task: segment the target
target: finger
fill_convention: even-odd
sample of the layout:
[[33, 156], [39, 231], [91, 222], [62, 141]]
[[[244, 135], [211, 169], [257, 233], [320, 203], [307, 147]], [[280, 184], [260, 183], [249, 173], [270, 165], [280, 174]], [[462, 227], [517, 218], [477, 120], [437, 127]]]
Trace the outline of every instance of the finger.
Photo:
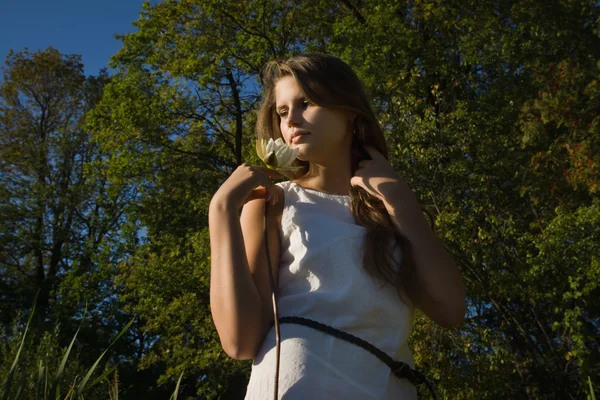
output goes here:
[[253, 189], [252, 193], [256, 196], [261, 197], [261, 198], [266, 196], [268, 193], [267, 189], [265, 187], [261, 186], [257, 187], [258, 188]]
[[260, 186], [253, 190], [253, 199], [259, 199], [257, 198], [265, 199], [265, 201], [272, 205], [276, 204], [279, 198], [278, 187], [267, 179], [267, 182], [262, 186]]
[[271, 178], [278, 179], [285, 177], [275, 170], [262, 166], [255, 166], [253, 167], [260, 171], [264, 174]]
[[264, 195], [260, 197], [273, 204], [277, 201], [277, 196], [278, 186], [273, 182], [271, 178], [279, 178], [284, 177], [276, 171], [266, 167], [260, 166], [251, 166], [255, 171], [260, 173], [255, 175], [260, 186], [258, 186], [267, 192]]
[[248, 195], [244, 201], [244, 204], [249, 201], [257, 199], [265, 198], [267, 194], [267, 190], [263, 187], [258, 187], [260, 188], [253, 189]]
[[355, 176], [353, 177], [352, 177], [350, 182], [351, 186], [360, 186], [361, 178], [359, 176]]

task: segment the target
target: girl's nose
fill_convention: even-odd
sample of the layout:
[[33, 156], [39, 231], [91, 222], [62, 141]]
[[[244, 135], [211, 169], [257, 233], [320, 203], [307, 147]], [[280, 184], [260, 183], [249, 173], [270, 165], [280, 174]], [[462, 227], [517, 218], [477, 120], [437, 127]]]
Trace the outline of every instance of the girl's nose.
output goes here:
[[293, 110], [288, 111], [287, 119], [287, 123], [289, 127], [294, 126], [300, 126], [301, 120], [301, 110], [297, 109]]

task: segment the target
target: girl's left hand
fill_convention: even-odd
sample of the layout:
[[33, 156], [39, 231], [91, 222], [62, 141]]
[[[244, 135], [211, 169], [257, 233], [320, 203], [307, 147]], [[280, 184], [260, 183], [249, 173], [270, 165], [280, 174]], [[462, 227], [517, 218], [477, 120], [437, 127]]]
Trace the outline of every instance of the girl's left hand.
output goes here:
[[363, 160], [358, 163], [358, 167], [350, 182], [352, 186], [359, 186], [365, 189], [367, 192], [383, 201], [384, 201], [390, 192], [396, 190], [399, 184], [404, 181], [395, 171], [387, 159], [376, 149], [372, 146], [366, 144], [364, 147], [371, 157], [371, 160]]

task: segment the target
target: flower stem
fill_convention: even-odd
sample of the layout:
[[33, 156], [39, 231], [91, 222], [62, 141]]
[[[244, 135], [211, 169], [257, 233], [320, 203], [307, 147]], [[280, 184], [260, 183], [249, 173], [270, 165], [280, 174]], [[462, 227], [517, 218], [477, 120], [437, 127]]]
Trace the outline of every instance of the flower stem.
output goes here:
[[266, 255], [269, 273], [269, 278], [272, 295], [273, 308], [274, 314], [274, 321], [276, 337], [276, 367], [274, 385], [274, 400], [278, 400], [278, 381], [279, 375], [280, 353], [280, 332], [278, 315], [276, 290], [273, 275], [268, 242], [268, 224], [267, 219], [269, 202], [265, 202], [265, 221], [264, 238], [266, 251]]

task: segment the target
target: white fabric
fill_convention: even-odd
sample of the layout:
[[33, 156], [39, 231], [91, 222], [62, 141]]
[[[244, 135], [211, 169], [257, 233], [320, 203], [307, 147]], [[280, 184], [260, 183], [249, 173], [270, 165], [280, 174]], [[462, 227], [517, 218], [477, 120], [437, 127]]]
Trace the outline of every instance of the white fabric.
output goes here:
[[[350, 210], [350, 197], [327, 194], [302, 187], [290, 181], [276, 183], [284, 189], [285, 196], [280, 235], [281, 239], [281, 256], [279, 268], [278, 299], [279, 316], [298, 316], [312, 319], [354, 335], [373, 344], [396, 360], [404, 361], [414, 368], [414, 362], [406, 341], [412, 331], [413, 313], [398, 297], [395, 290], [389, 284], [382, 288], [382, 283], [369, 276], [362, 266], [365, 228], [357, 225]], [[278, 398], [287, 400], [372, 399], [417, 400], [416, 388], [406, 380], [397, 378], [386, 364], [365, 349], [309, 327], [284, 322], [280, 325], [281, 345]], [[268, 333], [259, 352], [254, 360], [245, 400], [259, 400], [272, 399], [276, 364], [275, 331], [274, 326]]]

